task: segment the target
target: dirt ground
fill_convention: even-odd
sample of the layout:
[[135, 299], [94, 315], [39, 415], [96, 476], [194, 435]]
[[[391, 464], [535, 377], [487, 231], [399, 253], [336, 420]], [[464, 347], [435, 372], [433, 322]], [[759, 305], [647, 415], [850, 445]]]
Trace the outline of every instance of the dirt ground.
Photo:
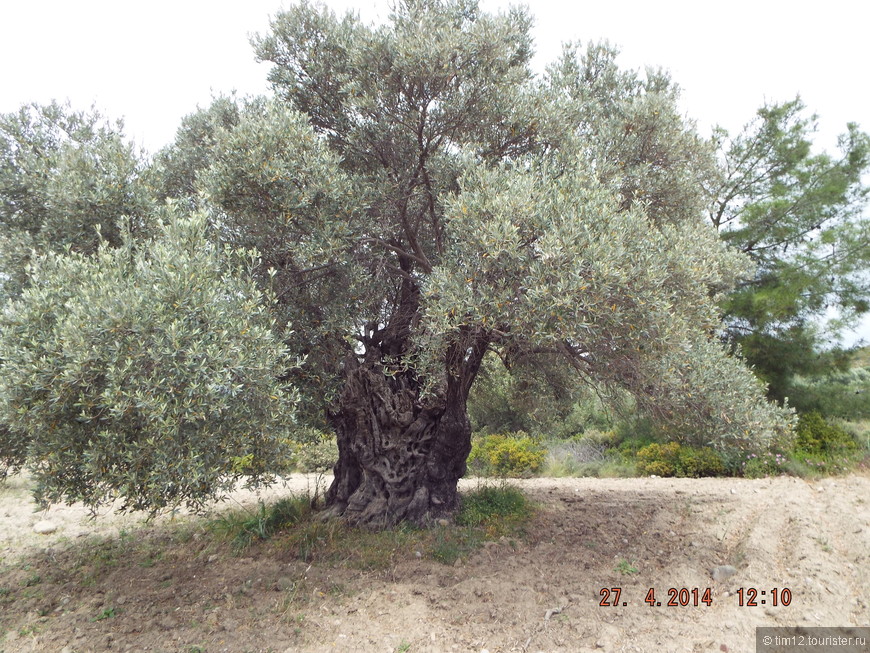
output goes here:
[[[809, 482], [799, 479], [529, 479], [515, 482], [539, 507], [526, 540], [495, 540], [451, 567], [418, 555], [416, 551], [399, 551], [387, 569], [368, 571], [340, 565], [305, 564], [281, 549], [281, 537], [238, 554], [215, 545], [202, 528], [202, 518], [182, 517], [142, 525], [140, 517], [105, 515], [91, 522], [81, 507], [54, 507], [46, 513], [34, 513], [26, 479], [13, 478], [0, 492], [0, 652], [179, 651], [187, 653], [261, 651], [423, 652], [754, 651], [755, 626], [869, 626], [870, 618], [870, 478], [866, 474]], [[51, 535], [35, 535], [33, 525], [47, 519], [58, 527]], [[135, 564], [119, 564], [125, 543], [138, 551]], [[727, 579], [713, 580], [712, 570], [730, 564], [737, 572]], [[301, 476], [288, 482], [295, 489], [311, 486], [312, 480]], [[239, 494], [228, 505], [256, 501], [252, 494]], [[750, 588], [757, 590], [757, 606], [739, 605], [753, 597]], [[655, 606], [644, 602], [651, 588], [655, 593]], [[772, 605], [772, 589], [778, 589], [780, 605]], [[280, 487], [269, 490], [276, 497], [288, 490]]]

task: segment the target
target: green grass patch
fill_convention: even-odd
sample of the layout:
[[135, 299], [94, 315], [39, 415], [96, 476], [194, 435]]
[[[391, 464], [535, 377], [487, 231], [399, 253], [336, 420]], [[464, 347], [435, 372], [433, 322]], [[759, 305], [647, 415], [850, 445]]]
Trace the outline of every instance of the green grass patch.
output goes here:
[[38, 574], [34, 573], [29, 576], [22, 582], [22, 586], [27, 587], [31, 587], [38, 584], [42, 582], [42, 577]]
[[429, 545], [428, 552], [432, 559], [446, 565], [452, 565], [459, 559], [467, 556], [482, 545], [484, 540], [481, 532], [477, 529], [471, 528], [459, 529], [453, 528], [437, 529]]
[[232, 541], [234, 548], [241, 551], [257, 541], [268, 540], [275, 534], [309, 518], [312, 511], [311, 500], [306, 496], [283, 498], [268, 507], [262, 501], [254, 512], [244, 510], [227, 512], [210, 524], [212, 530]]
[[117, 616], [118, 612], [115, 607], [108, 607], [103, 610], [97, 615], [91, 619], [92, 622], [96, 622], [114, 618]]
[[461, 508], [455, 519], [455, 525], [439, 528], [430, 534], [429, 551], [432, 558], [444, 564], [454, 564], [459, 558], [466, 557], [486, 541], [502, 537], [521, 538], [526, 535], [526, 528], [534, 513], [534, 508], [527, 498], [516, 488], [506, 484], [498, 486], [485, 486], [463, 495]]
[[338, 520], [321, 521], [316, 514], [283, 532], [274, 545], [289, 552], [296, 558], [305, 562], [313, 562], [369, 571], [389, 568], [401, 559], [408, 559], [421, 549], [426, 531], [407, 524], [380, 531], [354, 528]]
[[623, 559], [616, 566], [613, 570], [619, 573], [630, 576], [639, 573], [639, 569], [627, 560]]
[[515, 487], [506, 484], [499, 486], [485, 486], [468, 493], [462, 497], [461, 508], [456, 518], [456, 524], [464, 526], [483, 527], [491, 536], [500, 536], [514, 531], [520, 525], [525, 523], [531, 516], [533, 511], [531, 505], [521, 491]]
[[321, 520], [307, 496], [282, 500], [270, 506], [261, 503], [256, 511], [233, 511], [210, 523], [211, 530], [230, 542], [237, 552], [261, 543], [289, 553], [298, 560], [363, 570], [378, 570], [388, 568], [403, 560], [426, 557], [449, 565], [479, 548], [485, 540], [503, 537], [522, 537], [534, 511], [530, 503], [518, 489], [505, 484], [497, 487], [485, 486], [465, 494], [454, 524], [420, 528], [407, 523], [381, 532], [351, 527], [340, 520]]

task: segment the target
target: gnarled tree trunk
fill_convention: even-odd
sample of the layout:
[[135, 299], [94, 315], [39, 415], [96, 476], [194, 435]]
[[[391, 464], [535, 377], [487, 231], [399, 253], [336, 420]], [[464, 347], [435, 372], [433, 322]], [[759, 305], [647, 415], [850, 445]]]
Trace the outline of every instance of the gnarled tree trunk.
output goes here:
[[455, 345], [448, 357], [459, 365], [448, 365], [449, 374], [443, 388], [433, 396], [421, 397], [423, 385], [412, 369], [388, 374], [378, 360], [359, 362], [355, 358], [347, 362], [346, 379], [338, 410], [331, 416], [338, 438], [339, 460], [334, 470], [335, 478], [327, 494], [328, 514], [340, 515], [350, 523], [375, 528], [386, 528], [403, 521], [425, 524], [437, 518], [452, 514], [459, 506], [457, 483], [466, 471], [466, 460], [471, 448], [471, 429], [466, 410], [467, 395], [486, 349], [485, 342], [466, 349]]

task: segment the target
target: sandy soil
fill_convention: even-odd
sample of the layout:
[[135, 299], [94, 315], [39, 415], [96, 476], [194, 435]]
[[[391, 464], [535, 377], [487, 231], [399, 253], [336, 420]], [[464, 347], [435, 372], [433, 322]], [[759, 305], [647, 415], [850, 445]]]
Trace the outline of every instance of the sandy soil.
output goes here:
[[[415, 652], [754, 651], [754, 628], [761, 625], [870, 626], [870, 477], [854, 475], [812, 482], [791, 478], [758, 479], [532, 479], [515, 482], [540, 506], [528, 537], [520, 542], [494, 541], [452, 567], [401, 550], [387, 570], [368, 571], [327, 564], [304, 564], [281, 549], [280, 540], [235, 556], [227, 547], [215, 549], [192, 516], [142, 526], [140, 517], [108, 515], [91, 522], [80, 507], [54, 507], [46, 514], [33, 512], [26, 479], [12, 479], [0, 494], [0, 652], [171, 651], [175, 652], [308, 651]], [[86, 575], [80, 561], [95, 565], [93, 549], [83, 553], [96, 534], [103, 541], [149, 543], [155, 555], [124, 566], [109, 556], [99, 574]], [[159, 551], [169, 532], [180, 529], [191, 534], [188, 544], [164, 556]], [[59, 526], [51, 535], [35, 535], [32, 525], [45, 518]], [[771, 589], [791, 590], [790, 605], [771, 605]], [[737, 574], [723, 580], [712, 579], [713, 568], [732, 564]], [[750, 588], [758, 589], [757, 606], [741, 606], [739, 588], [746, 603]], [[708, 587], [711, 605], [694, 605], [694, 588], [700, 600]], [[289, 486], [311, 487], [313, 481], [299, 476]], [[229, 505], [256, 500], [249, 494], [236, 496]], [[661, 606], [644, 603], [650, 588]], [[667, 606], [671, 596], [690, 605]], [[288, 488], [274, 488], [276, 497]]]

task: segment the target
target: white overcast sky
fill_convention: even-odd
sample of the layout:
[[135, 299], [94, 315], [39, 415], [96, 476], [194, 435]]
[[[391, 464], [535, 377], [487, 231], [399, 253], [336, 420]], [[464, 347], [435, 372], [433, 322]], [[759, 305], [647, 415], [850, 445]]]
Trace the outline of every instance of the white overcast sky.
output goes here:
[[[536, 65], [538, 70], [557, 56], [565, 40], [607, 40], [620, 48], [622, 65], [629, 68], [664, 67], [683, 90], [682, 108], [705, 136], [716, 123], [735, 133], [764, 101], [784, 101], [800, 94], [807, 106], [819, 116], [819, 146], [834, 151], [837, 136], [850, 120], [870, 131], [870, 85], [868, 81], [870, 5], [858, 0], [831, 0], [813, 3], [778, 0], [733, 0], [722, 2], [673, 0], [541, 1], [526, 3], [535, 17]], [[0, 112], [11, 112], [24, 103], [68, 99], [76, 109], [94, 105], [109, 118], [124, 118], [127, 134], [151, 153], [171, 140], [182, 116], [208, 103], [213, 94], [237, 90], [241, 95], [266, 92], [266, 64], [256, 64], [248, 37], [268, 30], [269, 18], [289, 3], [285, 0], [149, 0], [4, 0], [0, 8]], [[348, 0], [330, 0], [326, 3], [337, 11], [358, 10], [365, 21], [384, 20], [390, 10], [388, 0], [355, 3]], [[496, 10], [515, 4], [504, 0], [480, 0], [484, 10]], [[870, 342], [870, 318], [859, 331]]]

